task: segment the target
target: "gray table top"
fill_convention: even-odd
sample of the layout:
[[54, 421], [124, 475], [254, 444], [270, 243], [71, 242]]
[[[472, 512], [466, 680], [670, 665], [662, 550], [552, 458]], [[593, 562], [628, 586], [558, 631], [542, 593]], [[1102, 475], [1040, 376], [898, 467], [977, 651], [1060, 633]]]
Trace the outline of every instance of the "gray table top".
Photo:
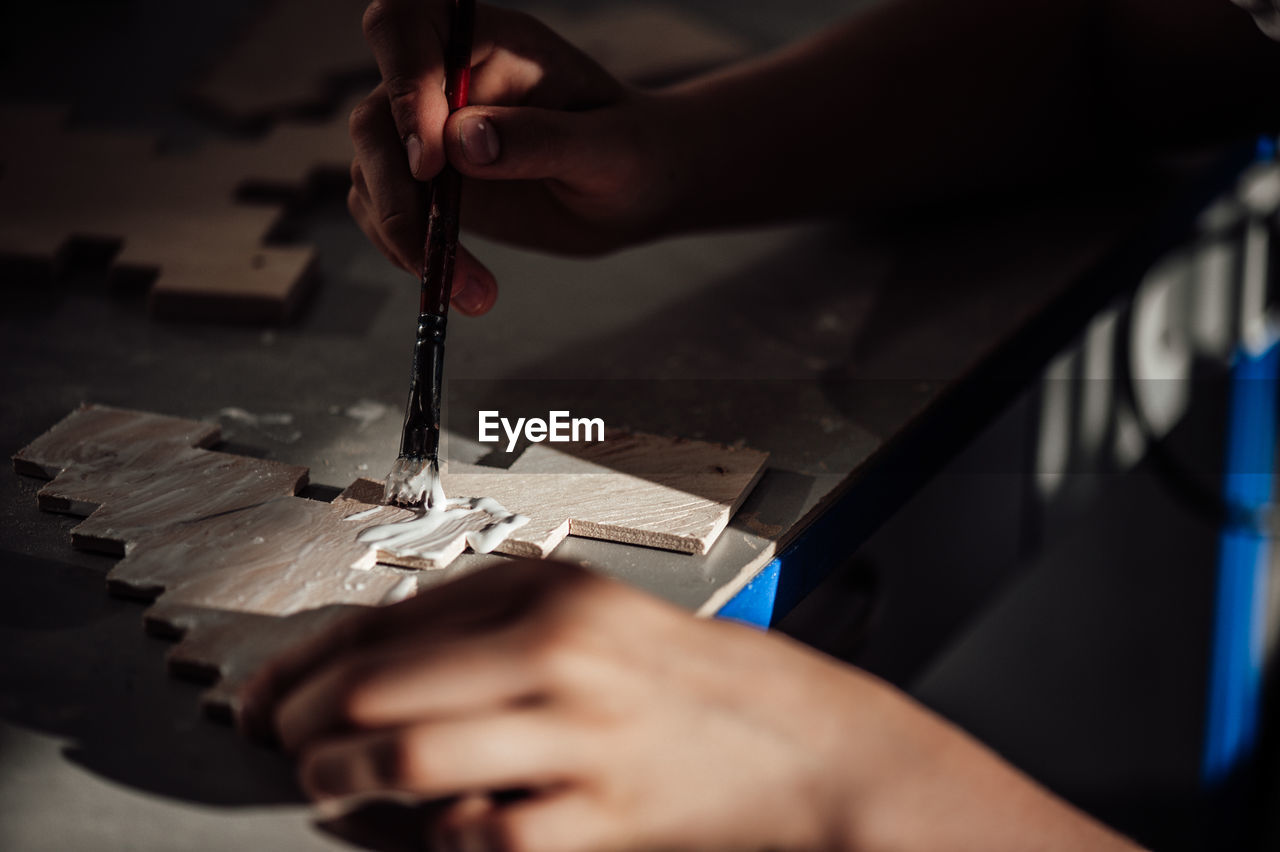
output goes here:
[[[591, 412], [613, 426], [749, 445], [771, 452], [769, 471], [714, 549], [704, 558], [572, 538], [555, 555], [594, 566], [696, 611], [715, 611], [844, 486], [857, 486], [860, 467], [1072, 284], [1083, 270], [1163, 203], [1148, 187], [1019, 202], [996, 212], [969, 211], [885, 233], [845, 223], [811, 224], [675, 239], [590, 261], [554, 258], [469, 240], [504, 286], [497, 308], [482, 320], [455, 319], [449, 335], [449, 382], [461, 392], [519, 407], [539, 404], [549, 394], [602, 389]], [[199, 717], [196, 688], [164, 674], [164, 643], [142, 634], [139, 605], [107, 597], [101, 580], [113, 560], [69, 548], [71, 520], [35, 510], [36, 481], [0, 475], [0, 573], [0, 847], [18, 849], [115, 848], [148, 849], [223, 848], [240, 842], [275, 849], [312, 848], [340, 842], [316, 829], [299, 800], [288, 762]], [[385, 470], [396, 450], [417, 295], [413, 281], [381, 260], [335, 202], [293, 216], [291, 232], [320, 248], [318, 288], [295, 323], [273, 330], [152, 321], [139, 294], [108, 292], [100, 269], [82, 268], [52, 286], [9, 280], [0, 328], [0, 448], [13, 453], [84, 400], [223, 422], [230, 450], [310, 466], [317, 495]], [[254, 424], [228, 410], [290, 415], [291, 422]], [[364, 421], [348, 410], [367, 399], [386, 407], [383, 416]], [[454, 454], [474, 453], [458, 433]], [[481, 557], [463, 557], [454, 571], [473, 566]]]
[[[589, 261], [550, 258], [471, 241], [505, 286], [492, 316], [455, 322], [450, 339], [451, 380], [491, 391], [494, 379], [513, 395], [536, 393], [536, 379], [606, 379], [628, 391], [607, 397], [606, 423], [747, 444], [772, 452], [769, 472], [711, 553], [703, 558], [586, 540], [566, 541], [556, 555], [590, 564], [693, 609], [713, 607], [759, 568], [809, 513], [869, 457], [1063, 288], [1152, 203], [1112, 196], [879, 238], [838, 223], [684, 238]], [[139, 606], [107, 598], [101, 581], [112, 560], [69, 548], [70, 520], [35, 510], [36, 481], [0, 476], [2, 602], [0, 837], [6, 848], [60, 848], [113, 842], [139, 849], [223, 846], [242, 838], [281, 849], [322, 843], [298, 805], [286, 762], [199, 718], [194, 689], [164, 675], [161, 643], [142, 634]], [[4, 320], [0, 443], [14, 451], [83, 400], [223, 421], [231, 449], [311, 466], [314, 483], [335, 488], [387, 466], [395, 448], [415, 296], [413, 282], [385, 265], [335, 206], [307, 213], [298, 229], [321, 248], [321, 286], [297, 324], [274, 330], [154, 322], [138, 299], [108, 294], [92, 271], [51, 288], [14, 289]], [[834, 369], [855, 377], [865, 408], [851, 414], [848, 399], [831, 398], [820, 379]], [[226, 409], [293, 415], [291, 424], [254, 426], [224, 413]], [[386, 415], [365, 423], [346, 412], [363, 399], [386, 405]], [[643, 392], [669, 383], [677, 393], [658, 407]], [[783, 282], [787, 300], [768, 301]]]

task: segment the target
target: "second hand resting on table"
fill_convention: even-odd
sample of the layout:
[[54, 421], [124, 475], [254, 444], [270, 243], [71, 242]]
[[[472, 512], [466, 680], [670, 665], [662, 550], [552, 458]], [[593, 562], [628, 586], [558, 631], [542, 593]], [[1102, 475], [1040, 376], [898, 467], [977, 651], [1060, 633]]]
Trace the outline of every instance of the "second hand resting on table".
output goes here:
[[[449, 161], [467, 178], [463, 206], [470, 228], [505, 241], [561, 252], [594, 253], [682, 231], [815, 215], [899, 209], [1031, 180], [1180, 142], [1268, 127], [1280, 50], [1225, 0], [1088, 2], [889, 0], [789, 49], [651, 93], [625, 86], [536, 21], [516, 12], [481, 6], [477, 16], [470, 106], [449, 117], [441, 88], [446, 1], [383, 0], [370, 6], [363, 23], [384, 81], [353, 113], [352, 214], [373, 243], [397, 265], [417, 274], [424, 222], [418, 185]], [[693, 616], [636, 591], [568, 565], [522, 562], [478, 572], [355, 620], [273, 662], [245, 689], [242, 724], [300, 754], [303, 787], [316, 798], [393, 790], [427, 798], [460, 797], [437, 827], [441, 841], [454, 847], [523, 850], [719, 849], [982, 850], [1132, 850], [1131, 844], [1041, 788], [962, 732], [886, 684], [779, 636]], [[483, 314], [498, 298], [493, 275], [460, 248], [452, 301], [463, 314]], [[523, 790], [516, 800], [483, 794]]]
[[1081, 850], [1133, 849], [1126, 842], [1027, 779], [968, 736], [876, 679], [784, 638], [729, 622], [703, 620], [613, 580], [562, 563], [523, 561], [473, 573], [400, 604], [368, 613], [273, 662], [244, 691], [242, 725], [300, 754], [302, 786], [315, 799], [393, 791], [431, 798], [524, 789], [531, 795], [503, 806], [462, 799], [439, 821], [438, 841], [449, 848], [565, 852], [620, 849]]

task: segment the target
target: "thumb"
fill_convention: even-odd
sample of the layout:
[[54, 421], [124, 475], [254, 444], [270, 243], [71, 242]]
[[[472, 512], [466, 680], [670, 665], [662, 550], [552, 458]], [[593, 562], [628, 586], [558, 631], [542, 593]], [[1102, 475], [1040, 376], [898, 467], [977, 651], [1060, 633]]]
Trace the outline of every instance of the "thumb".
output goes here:
[[587, 179], [614, 166], [624, 149], [618, 145], [619, 135], [612, 122], [605, 118], [606, 111], [574, 112], [524, 107], [479, 106], [462, 109], [451, 115], [445, 126], [445, 147], [447, 159], [464, 175], [483, 179], [508, 180], [558, 179], [571, 181]]

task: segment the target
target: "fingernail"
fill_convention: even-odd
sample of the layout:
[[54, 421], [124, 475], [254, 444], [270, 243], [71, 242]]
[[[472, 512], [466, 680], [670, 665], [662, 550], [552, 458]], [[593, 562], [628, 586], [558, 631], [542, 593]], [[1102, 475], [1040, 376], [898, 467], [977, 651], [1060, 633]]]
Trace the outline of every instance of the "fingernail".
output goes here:
[[415, 134], [411, 134], [405, 141], [410, 171], [416, 175], [422, 155], [422, 144], [420, 138]]
[[499, 139], [491, 121], [482, 116], [471, 116], [462, 120], [459, 130], [460, 139], [464, 155], [468, 161], [476, 165], [488, 165], [497, 160], [499, 153]]
[[451, 297], [451, 302], [459, 309], [465, 313], [476, 313], [483, 309], [487, 296], [483, 285], [478, 278], [472, 276], [466, 278], [463, 282], [461, 289], [454, 292]]

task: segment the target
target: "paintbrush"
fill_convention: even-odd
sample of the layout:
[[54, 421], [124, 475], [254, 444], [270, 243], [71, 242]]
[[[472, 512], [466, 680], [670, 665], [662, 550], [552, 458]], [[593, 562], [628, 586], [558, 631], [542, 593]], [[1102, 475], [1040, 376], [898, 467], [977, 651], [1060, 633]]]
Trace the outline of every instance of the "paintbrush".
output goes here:
[[[446, 329], [459, 227], [461, 176], [447, 163], [426, 189], [428, 215], [421, 280], [420, 308], [412, 359], [409, 395], [403, 427], [400, 454], [386, 480], [383, 502], [435, 506], [445, 502], [439, 475], [440, 418]], [[447, 43], [445, 95], [451, 113], [467, 105], [475, 0], [455, 0]]]

